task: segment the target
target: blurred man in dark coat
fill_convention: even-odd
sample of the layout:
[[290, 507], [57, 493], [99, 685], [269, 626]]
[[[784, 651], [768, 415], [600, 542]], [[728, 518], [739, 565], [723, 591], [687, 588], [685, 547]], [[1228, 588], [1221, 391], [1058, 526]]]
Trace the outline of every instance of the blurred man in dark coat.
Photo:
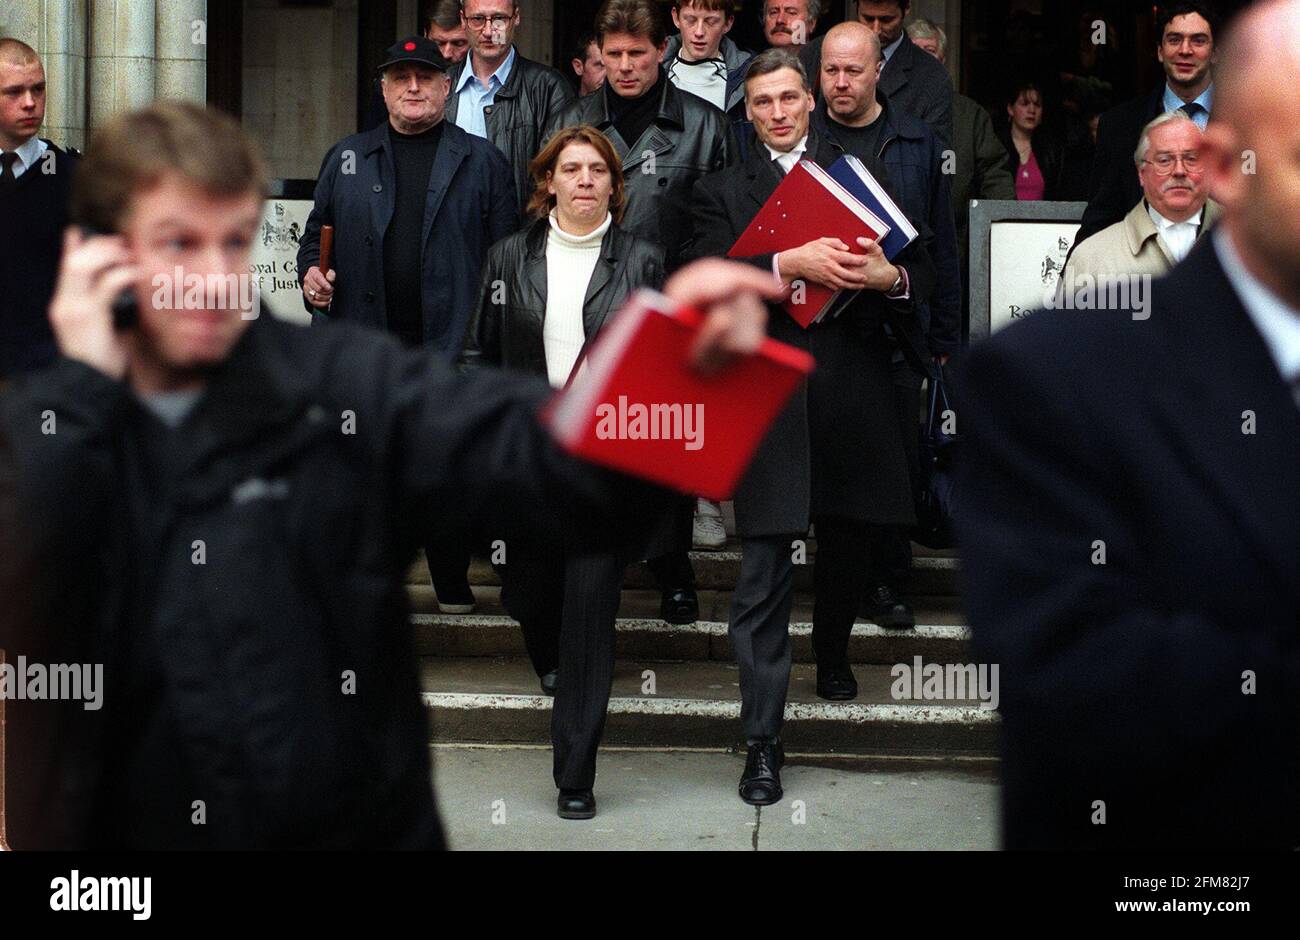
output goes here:
[[[773, 306], [768, 317], [770, 335], [812, 352], [818, 365], [806, 388], [797, 393], [761, 444], [735, 495], [736, 526], [742, 541], [741, 574], [731, 602], [729, 630], [740, 671], [742, 722], [749, 749], [739, 789], [742, 800], [759, 806], [780, 800], [781, 732], [791, 661], [788, 627], [793, 594], [793, 559], [812, 519], [817, 526], [816, 607], [814, 615], [819, 644], [818, 688], [829, 698], [844, 698], [855, 684], [847, 660], [847, 637], [860, 601], [868, 548], [866, 524], [911, 525], [914, 520], [904, 447], [894, 411], [886, 323], [901, 337], [918, 369], [926, 355], [914, 312], [916, 303], [933, 289], [936, 272], [918, 239], [892, 265], [874, 243], [865, 254], [851, 252], [836, 238], [820, 238], [788, 251], [742, 259], [789, 283], [803, 279], [858, 293], [841, 313], [803, 330], [783, 307]], [[724, 256], [801, 157], [827, 166], [844, 153], [809, 128], [814, 96], [797, 54], [779, 46], [756, 55], [746, 76], [746, 104], [758, 138], [744, 164], [706, 177], [695, 187], [694, 254]], [[870, 171], [887, 181], [884, 166], [872, 161]]]
[[[438, 848], [443, 841], [430, 782], [427, 715], [422, 703], [403, 581], [434, 506], [503, 533], [514, 548], [570, 539], [615, 551], [642, 538], [665, 504], [663, 491], [564, 456], [537, 417], [552, 388], [545, 381], [484, 370], [458, 375], [431, 350], [408, 349], [384, 334], [345, 323], [311, 330], [241, 309], [219, 285], [249, 282], [249, 250], [263, 211], [265, 171], [251, 141], [233, 119], [188, 103], [163, 102], [116, 117], [93, 138], [78, 183], [75, 219], [121, 235], [89, 237], [70, 231], [50, 316], [61, 354], [49, 368], [25, 375], [0, 394], [1, 644], [13, 661], [35, 649], [46, 665], [99, 664], [97, 703], [68, 696], [44, 706], [40, 725], [23, 724], [15, 848]], [[678, 273], [663, 288], [672, 301], [708, 311], [691, 358], [707, 368], [756, 350], [764, 338], [761, 298], [779, 293], [769, 279], [739, 264], [710, 260]], [[117, 326], [111, 305], [126, 290], [139, 308], [134, 325]], [[159, 290], [178, 271], [203, 291]]]
[[[1149, 305], [1118, 310], [1040, 311], [972, 349], [957, 423], [964, 433], [958, 524], [966, 576], [966, 605], [979, 659], [1002, 665], [1004, 837], [1008, 848], [1224, 849], [1300, 847], [1300, 524], [1300, 173], [1300, 122], [1294, 121], [1294, 89], [1275, 75], [1300, 73], [1300, 0], [1275, 0], [1250, 9], [1224, 48], [1215, 114], [1205, 134], [1201, 156], [1209, 187], [1223, 207], [1222, 222], [1167, 278], [1156, 281]], [[1279, 71], [1255, 68], [1265, 58]]]

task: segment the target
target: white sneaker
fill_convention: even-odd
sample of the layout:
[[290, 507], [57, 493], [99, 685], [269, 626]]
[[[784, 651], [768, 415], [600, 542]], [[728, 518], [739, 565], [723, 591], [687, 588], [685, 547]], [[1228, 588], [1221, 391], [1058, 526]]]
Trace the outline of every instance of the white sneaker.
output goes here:
[[723, 547], [727, 537], [723, 524], [721, 507], [718, 503], [702, 498], [698, 498], [693, 525], [693, 544], [696, 549], [717, 550]]

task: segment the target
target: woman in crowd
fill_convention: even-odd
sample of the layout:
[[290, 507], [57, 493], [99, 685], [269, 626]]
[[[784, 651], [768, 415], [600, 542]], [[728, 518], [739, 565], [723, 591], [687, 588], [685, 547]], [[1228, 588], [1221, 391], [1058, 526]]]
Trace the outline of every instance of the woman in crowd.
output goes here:
[[1015, 176], [1017, 199], [1023, 201], [1061, 199], [1065, 183], [1064, 149], [1060, 141], [1042, 129], [1044, 114], [1044, 98], [1040, 87], [1032, 82], [1022, 82], [1011, 89], [1005, 100], [1007, 120], [1001, 123], [999, 135], [1009, 155]]
[[[471, 314], [460, 361], [469, 366], [484, 364], [545, 376], [556, 388], [566, 385], [579, 365], [585, 348], [633, 290], [642, 286], [660, 288], [664, 277], [662, 248], [628, 234], [618, 227], [625, 203], [621, 163], [611, 142], [593, 126], [581, 125], [557, 131], [533, 160], [529, 168], [536, 187], [527, 209], [535, 221], [493, 246], [485, 262], [479, 300]], [[510, 615], [521, 623], [529, 655], [547, 693], [555, 696], [552, 720], [555, 784], [559, 787], [558, 814], [563, 818], [590, 818], [595, 815], [594, 784], [596, 756], [612, 685], [615, 626], [624, 569], [630, 558], [584, 550], [582, 545], [565, 545], [553, 552], [537, 546], [510, 553], [498, 568], [503, 580], [502, 601]]]

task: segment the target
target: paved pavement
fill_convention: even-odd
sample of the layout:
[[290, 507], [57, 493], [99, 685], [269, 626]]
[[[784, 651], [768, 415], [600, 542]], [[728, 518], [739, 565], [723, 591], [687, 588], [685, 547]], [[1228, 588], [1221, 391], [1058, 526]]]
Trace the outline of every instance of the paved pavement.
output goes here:
[[439, 805], [452, 849], [468, 850], [604, 849], [609, 850], [767, 850], [996, 849], [998, 826], [998, 787], [995, 763], [987, 760], [845, 759], [823, 756], [789, 757], [782, 775], [785, 797], [779, 804], [759, 809], [742, 804], [735, 793], [744, 755], [714, 751], [602, 749], [596, 791], [598, 815], [590, 821], [565, 821], [556, 817], [550, 747], [437, 745], [432, 748]]

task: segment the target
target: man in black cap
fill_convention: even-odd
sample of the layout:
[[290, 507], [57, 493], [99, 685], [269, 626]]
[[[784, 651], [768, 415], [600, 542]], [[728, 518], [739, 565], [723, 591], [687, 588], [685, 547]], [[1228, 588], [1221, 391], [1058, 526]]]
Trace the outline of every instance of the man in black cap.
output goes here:
[[[389, 121], [368, 131], [344, 138], [326, 154], [318, 175], [314, 205], [300, 243], [297, 265], [306, 306], [318, 318], [354, 321], [398, 334], [408, 345], [435, 346], [449, 363], [459, 349], [487, 249], [514, 229], [519, 215], [514, 182], [508, 163], [496, 148], [443, 119], [449, 90], [448, 63], [432, 40], [411, 36], [390, 47], [379, 72]], [[458, 537], [443, 532], [425, 546], [441, 610], [448, 613], [471, 612], [475, 601], [466, 578], [468, 554]], [[327, 276], [319, 270], [321, 225], [334, 226], [334, 250]]]

